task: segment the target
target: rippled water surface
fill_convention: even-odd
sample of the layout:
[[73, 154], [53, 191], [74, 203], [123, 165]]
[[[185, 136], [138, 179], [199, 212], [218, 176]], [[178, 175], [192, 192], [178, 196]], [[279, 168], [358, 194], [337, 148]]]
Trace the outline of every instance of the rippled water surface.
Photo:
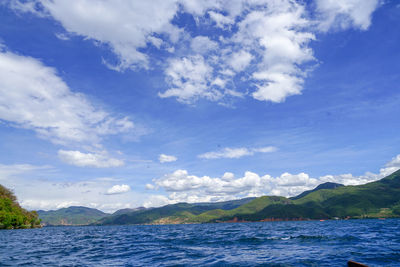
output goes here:
[[0, 265], [20, 265], [95, 266], [104, 265], [114, 266], [203, 265], [227, 265], [250, 266], [258, 265], [277, 266], [345, 266], [347, 261], [351, 259], [373, 266], [400, 266], [400, 219], [388, 219], [386, 220], [355, 220], [341, 221], [275, 222], [223, 224], [184, 225], [144, 226], [107, 226], [85, 227], [52, 227], [37, 229], [0, 231]]

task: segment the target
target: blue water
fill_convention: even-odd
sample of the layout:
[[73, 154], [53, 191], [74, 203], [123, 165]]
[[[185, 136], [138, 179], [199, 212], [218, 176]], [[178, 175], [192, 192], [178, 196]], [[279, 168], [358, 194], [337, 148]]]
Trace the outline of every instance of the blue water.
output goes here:
[[159, 266], [182, 265], [226, 265], [249, 266], [261, 265], [272, 266], [346, 266], [346, 262], [350, 259], [373, 266], [400, 266], [400, 219], [388, 219], [386, 220], [357, 220], [339, 221], [277, 222], [187, 225], [141, 226], [52, 227], [36, 229], [0, 231], [0, 265], [11, 266], [21, 265], [91, 266]]

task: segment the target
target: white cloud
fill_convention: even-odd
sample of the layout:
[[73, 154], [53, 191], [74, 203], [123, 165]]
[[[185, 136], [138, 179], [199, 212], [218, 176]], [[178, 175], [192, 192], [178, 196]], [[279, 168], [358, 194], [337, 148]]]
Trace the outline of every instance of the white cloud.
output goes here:
[[230, 55], [230, 59], [228, 61], [228, 65], [232, 68], [237, 72], [243, 71], [250, 63], [253, 58], [253, 56], [249, 53], [245, 51], [241, 50], [242, 51], [236, 52]]
[[[159, 95], [163, 97], [177, 97], [178, 101], [191, 103], [201, 97], [213, 101], [223, 101], [224, 97], [241, 96], [239, 92], [233, 93], [236, 89], [234, 85], [235, 78], [240, 78], [254, 85], [246, 94], [250, 94], [254, 98], [261, 101], [283, 102], [288, 96], [300, 94], [303, 89], [302, 85], [308, 68], [301, 66], [314, 60], [312, 49], [308, 47], [310, 41], [316, 39], [311, 29], [312, 23], [307, 17], [304, 5], [292, 1], [262, 1], [257, 3], [248, 1], [244, 1], [235, 9], [237, 18], [224, 16], [230, 4], [226, 2], [213, 6], [213, 10], [208, 13], [217, 23], [217, 27], [223, 26], [221, 21], [232, 22], [238, 30], [233, 32], [227, 29], [228, 37], [220, 38], [219, 49], [210, 51], [207, 55], [203, 55], [204, 62], [208, 67], [207, 78], [203, 77], [201, 86], [192, 85], [188, 91], [187, 83], [178, 84], [173, 80], [168, 80], [172, 88], [167, 90], [164, 94]], [[222, 87], [212, 87], [216, 83], [209, 82], [218, 79], [230, 81], [230, 88]], [[219, 75], [227, 72], [230, 71], [230, 75], [220, 77]], [[187, 79], [180, 75], [179, 79]], [[167, 69], [174, 68], [172, 64]], [[206, 4], [202, 10], [206, 11]], [[246, 69], [246, 73], [241, 73]]]
[[50, 140], [55, 143], [67, 144], [72, 142], [96, 144], [101, 141], [102, 136], [129, 132], [135, 127], [128, 117], [118, 118], [99, 108], [94, 107], [85, 96], [71, 91], [67, 85], [57, 74], [55, 69], [43, 65], [40, 61], [30, 57], [25, 57], [6, 51], [0, 51], [0, 119], [11, 123], [15, 126], [33, 130], [41, 137]]
[[100, 168], [119, 167], [124, 165], [124, 161], [114, 158], [109, 158], [106, 152], [100, 153], [83, 153], [79, 151], [75, 151], [59, 150], [58, 153], [59, 158], [64, 162], [68, 164], [74, 165], [80, 167], [93, 167]]
[[291, 174], [286, 172], [276, 178], [267, 174], [263, 176], [248, 171], [241, 177], [235, 177], [233, 173], [228, 172], [219, 177], [215, 177], [190, 175], [186, 170], [177, 170], [158, 179], [153, 179], [154, 185], [151, 186], [152, 189], [164, 189], [168, 194], [168, 198], [162, 197], [165, 204], [183, 202], [204, 202], [221, 201], [253, 196], [272, 195], [284, 196], [288, 197], [297, 195], [307, 190], [313, 189], [318, 185], [325, 182], [330, 182], [341, 183], [345, 185], [358, 185], [378, 180], [400, 169], [400, 155], [397, 155], [381, 169], [378, 174], [368, 172], [360, 176], [354, 176], [350, 174], [334, 175], [327, 175], [320, 177], [314, 178], [305, 173]]
[[320, 13], [321, 19], [319, 27], [322, 31], [327, 31], [332, 28], [340, 29], [344, 29], [352, 27], [358, 28], [362, 30], [366, 30], [371, 24], [372, 14], [376, 9], [379, 5], [380, 1], [378, 0], [316, 0], [317, 10]]
[[115, 185], [108, 189], [106, 194], [110, 195], [119, 194], [125, 193], [130, 191], [131, 189], [129, 185], [123, 184], [121, 185]]
[[56, 33], [55, 36], [59, 39], [65, 41], [70, 40], [70, 36], [66, 35], [68, 34], [60, 33]]
[[147, 190], [154, 190], [155, 188], [156, 187], [152, 184], [148, 184], [150, 183], [146, 184], [146, 186], [145, 186]]
[[12, 164], [10, 165], [0, 164], [0, 181], [5, 180], [10, 177], [21, 174], [26, 173], [31, 173], [37, 171], [42, 171], [40, 172], [46, 171], [51, 169], [51, 167], [49, 166], [37, 166], [29, 164]]
[[[364, 30], [370, 26], [373, 11], [379, 6], [379, 0], [318, 0], [314, 3], [286, 0], [279, 1], [261, 0], [254, 1], [250, 0], [217, 0], [195, 1], [187, 0], [125, 1], [121, 0], [95, 1], [91, 0], [61, 1], [35, 0], [22, 1], [12, 0], [11, 7], [21, 12], [30, 12], [42, 16], [50, 16], [60, 23], [69, 35], [76, 35], [107, 45], [118, 58], [117, 65], [105, 61], [110, 68], [120, 71], [129, 68], [152, 68], [154, 62], [169, 62], [163, 65], [168, 87], [158, 95], [163, 98], [172, 97], [183, 103], [191, 104], [201, 98], [225, 104], [227, 98], [249, 95], [259, 101], [283, 102], [287, 97], [302, 94], [304, 80], [315, 61], [310, 43], [315, 39], [315, 34], [334, 28], [345, 29], [351, 27]], [[206, 29], [212, 32], [222, 31], [219, 37], [199, 35], [188, 27], [179, 28], [173, 19], [180, 16], [183, 11], [193, 15], [198, 29]], [[149, 45], [171, 53], [160, 59], [160, 52], [154, 57], [146, 49]], [[237, 80], [248, 82], [249, 87], [241, 88], [236, 85]], [[40, 4], [44, 8], [41, 13], [36, 7]]]
[[234, 23], [234, 19], [228, 16], [223, 15], [223, 14], [212, 11], [209, 11], [208, 13], [211, 19], [216, 23], [217, 27], [222, 28], [226, 28], [226, 27], [231, 25]]
[[160, 163], [173, 162], [177, 160], [177, 157], [170, 155], [161, 154], [160, 153], [159, 158]]
[[185, 103], [191, 103], [196, 99], [200, 97], [204, 97], [211, 100], [216, 100], [221, 98], [221, 93], [213, 88], [210, 88], [210, 84], [212, 77], [212, 68], [206, 63], [201, 55], [198, 55], [190, 57], [183, 57], [185, 58], [171, 60], [168, 69], [165, 71], [169, 82], [173, 87], [163, 93], [159, 93], [159, 96], [163, 98], [170, 97], [177, 97], [178, 101]]
[[357, 176], [353, 176], [352, 174], [332, 175], [327, 175], [320, 178], [323, 181], [335, 182], [342, 183], [346, 185], [355, 185], [362, 184], [377, 180], [383, 178], [400, 169], [400, 154], [384, 165], [386, 167], [381, 168], [378, 174], [367, 172], [363, 175]]
[[148, 68], [148, 56], [139, 50], [146, 47], [149, 42], [156, 46], [161, 46], [161, 43], [153, 38], [153, 34], [166, 34], [171, 41], [176, 41], [180, 31], [174, 26], [170, 22], [178, 10], [178, 3], [174, 1], [154, 0], [156, 1], [131, 1], [117, 0], [107, 1], [77, 0], [72, 2], [67, 0], [56, 1], [38, 0], [34, 1], [28, 1], [26, 5], [29, 6], [33, 2], [40, 3], [44, 8], [44, 12], [61, 23], [65, 30], [71, 34], [75, 34], [108, 45], [119, 59], [119, 63], [115, 66], [109, 65], [118, 70], [123, 70], [127, 68], [143, 67]]
[[207, 36], [197, 36], [191, 40], [191, 48], [195, 53], [199, 53], [202, 54], [207, 52], [211, 50], [214, 50], [218, 48], [218, 43], [209, 39]]
[[320, 183], [317, 179], [309, 177], [306, 173], [301, 173], [296, 175], [285, 173], [280, 176], [275, 178], [268, 175], [261, 176], [252, 172], [246, 172], [243, 177], [235, 178], [232, 173], [226, 173], [220, 178], [214, 178], [207, 176], [200, 177], [188, 174], [187, 170], [178, 170], [174, 172], [154, 181], [156, 188], [162, 188], [169, 193], [169, 199], [171, 203], [182, 202], [182, 201], [189, 202], [220, 201], [250, 196], [273, 195], [289, 196], [297, 194], [314, 187]]
[[254, 155], [254, 153], [267, 153], [274, 152], [278, 149], [276, 147], [268, 146], [269, 147], [251, 148], [244, 148], [246, 147], [238, 148], [224, 148], [218, 151], [207, 152], [198, 156], [200, 158], [208, 159], [229, 158], [240, 158], [244, 156], [247, 156]]
[[[122, 181], [123, 179], [111, 177], [106, 177], [82, 180], [72, 182], [58, 179], [60, 174], [56, 169], [49, 166], [38, 166], [26, 164], [16, 164], [8, 165], [0, 164], [0, 184], [14, 191], [21, 206], [29, 210], [35, 210], [42, 209], [46, 210], [53, 209], [57, 209], [74, 205], [95, 208], [108, 212], [113, 212], [118, 209], [138, 207], [142, 203], [144, 196], [140, 192], [108, 195], [107, 191], [111, 189], [115, 185], [116, 181]], [[123, 183], [118, 187], [114, 191], [122, 191], [127, 190]]]
[[143, 207], [147, 208], [164, 206], [165, 205], [174, 203], [176, 203], [169, 200], [168, 197], [161, 195], [153, 195], [149, 197], [144, 201], [143, 206]]
[[266, 147], [253, 148], [252, 150], [253, 152], [264, 153], [268, 153], [277, 151], [277, 148], [272, 146], [268, 146]]

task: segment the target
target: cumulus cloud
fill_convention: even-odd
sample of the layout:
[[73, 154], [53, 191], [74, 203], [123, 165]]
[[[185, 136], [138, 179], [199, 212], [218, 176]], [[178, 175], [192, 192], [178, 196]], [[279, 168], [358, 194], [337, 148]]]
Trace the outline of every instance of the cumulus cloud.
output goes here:
[[106, 193], [107, 194], [109, 195], [120, 194], [128, 192], [131, 190], [130, 186], [125, 184], [121, 184], [123, 185], [115, 185], [108, 189]]
[[208, 159], [229, 158], [240, 158], [244, 156], [250, 156], [255, 154], [253, 153], [267, 153], [274, 152], [278, 149], [277, 148], [272, 146], [267, 146], [269, 147], [249, 148], [244, 148], [246, 147], [238, 148], [230, 148], [228, 147], [218, 151], [207, 152], [197, 156], [200, 158]]
[[173, 42], [177, 40], [180, 30], [170, 23], [178, 9], [178, 3], [174, 1], [154, 0], [156, 1], [126, 1], [122, 0], [104, 1], [78, 0], [73, 2], [64, 0], [60, 1], [34, 0], [33, 1], [26, 1], [25, 6], [20, 3], [23, 1], [12, 1], [19, 3], [18, 7], [21, 11], [24, 6], [30, 7], [34, 3], [40, 4], [43, 8], [42, 15], [48, 15], [59, 21], [64, 28], [68, 33], [83, 36], [88, 39], [94, 40], [109, 46], [117, 57], [119, 62], [115, 65], [109, 64], [113, 69], [122, 70], [129, 68], [143, 67], [148, 68], [148, 56], [139, 49], [147, 47], [149, 43], [157, 47], [161, 47], [163, 43], [162, 39], [155, 40], [154, 35], [166, 35], [167, 39]]
[[177, 157], [171, 155], [161, 154], [159, 156], [159, 161], [160, 163], [173, 162], [177, 160]]
[[212, 11], [209, 11], [208, 14], [212, 20], [216, 23], [216, 26], [223, 29], [233, 24], [234, 24], [234, 18], [232, 18], [228, 16], [223, 15], [223, 14]]
[[127, 117], [120, 118], [94, 106], [83, 94], [73, 92], [59, 76], [54, 68], [46, 66], [36, 59], [19, 55], [3, 50], [0, 54], [0, 120], [9, 122], [15, 126], [35, 131], [41, 137], [58, 144], [81, 143], [97, 144], [104, 135], [127, 133], [134, 128], [133, 122]]
[[[63, 26], [68, 35], [78, 35], [109, 47], [119, 60], [115, 65], [106, 60], [106, 65], [113, 69], [120, 71], [130, 68], [151, 68], [156, 61], [168, 62], [163, 64], [168, 88], [158, 95], [163, 98], [172, 97], [183, 103], [191, 104], [202, 98], [224, 104], [224, 99], [248, 95], [260, 101], [283, 102], [289, 96], [302, 94], [304, 80], [315, 59], [309, 43], [316, 39], [316, 34], [334, 29], [344, 30], [351, 27], [366, 30], [371, 23], [372, 14], [379, 5], [379, 0], [318, 0], [314, 3], [288, 0], [278, 1], [263, 0], [255, 1], [246, 0], [232, 1], [228, 0], [200, 1], [179, 0], [133, 1], [91, 1], [87, 0], [67, 1], [30, 0], [26, 1], [12, 0], [10, 7], [21, 12], [31, 12], [40, 16], [48, 16], [53, 18]], [[178, 18], [184, 12], [191, 14], [196, 22], [197, 29], [207, 29], [221, 34], [200, 35], [190, 28], [178, 24], [174, 18]], [[150, 46], [170, 53], [157, 53], [157, 57], [152, 57]], [[242, 89], [235, 84], [238, 80], [248, 82], [249, 86]], [[159, 56], [165, 54], [169, 54], [160, 60]]]
[[202, 202], [223, 201], [233, 199], [253, 196], [272, 195], [284, 196], [288, 197], [297, 195], [307, 190], [313, 189], [318, 185], [325, 182], [330, 182], [341, 183], [345, 185], [358, 185], [378, 180], [400, 169], [400, 155], [397, 155], [381, 169], [378, 174], [368, 172], [363, 175], [355, 176], [351, 174], [333, 175], [327, 175], [319, 177], [311, 177], [305, 173], [293, 174], [286, 172], [276, 177], [267, 174], [262, 176], [253, 172], [248, 171], [241, 177], [235, 177], [233, 173], [227, 172], [220, 177], [198, 176], [189, 174], [187, 170], [177, 170], [158, 179], [153, 180], [154, 185], [149, 183], [148, 189], [157, 190], [161, 188], [168, 193], [168, 197], [157, 198], [158, 202], [162, 200], [164, 204], [182, 202]]
[[191, 103], [199, 97], [204, 97], [211, 100], [221, 99], [222, 95], [217, 89], [211, 87], [210, 84], [212, 80], [212, 69], [208, 63], [204, 59], [201, 55], [194, 55], [196, 56], [186, 57], [179, 59], [170, 60], [169, 67], [166, 71], [167, 78], [172, 87], [163, 93], [159, 93], [159, 96], [163, 98], [172, 97], [177, 97], [178, 101], [185, 103]]
[[114, 158], [108, 157], [107, 152], [99, 153], [85, 153], [75, 150], [58, 150], [58, 156], [63, 162], [80, 167], [93, 167], [100, 168], [119, 167], [124, 165], [124, 161]]
[[218, 43], [209, 39], [207, 36], [197, 36], [191, 40], [191, 49], [196, 53], [201, 53], [199, 54], [205, 53], [211, 50], [214, 50], [218, 48]]
[[198, 202], [221, 201], [250, 196], [273, 195], [288, 196], [297, 194], [314, 187], [320, 183], [317, 179], [309, 177], [306, 173], [295, 174], [285, 173], [278, 177], [273, 177], [269, 175], [261, 176], [255, 173], [247, 171], [242, 177], [236, 177], [231, 173], [226, 173], [221, 177], [197, 176], [191, 175], [185, 170], [178, 170], [174, 172], [154, 181], [154, 188], [162, 188], [167, 192], [170, 203], [183, 202]]
[[342, 183], [346, 185], [357, 185], [366, 183], [383, 178], [400, 169], [400, 154], [387, 163], [386, 163], [384, 167], [380, 169], [379, 173], [377, 174], [371, 172], [367, 172], [363, 175], [359, 176], [353, 176], [352, 174], [332, 175], [327, 175], [320, 178], [322, 181], [335, 182]]
[[366, 30], [370, 26], [372, 14], [376, 9], [379, 5], [380, 1], [378, 0], [316, 0], [317, 11], [320, 13], [321, 19], [319, 26], [320, 30], [326, 31], [332, 28], [341, 29], [345, 29], [351, 27], [358, 28], [362, 30]]

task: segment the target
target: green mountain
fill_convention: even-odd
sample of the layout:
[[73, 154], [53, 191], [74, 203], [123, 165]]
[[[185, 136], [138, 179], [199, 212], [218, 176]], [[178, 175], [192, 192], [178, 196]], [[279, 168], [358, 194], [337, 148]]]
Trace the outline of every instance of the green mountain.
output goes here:
[[109, 216], [108, 214], [96, 209], [78, 206], [70, 206], [72, 207], [58, 209], [58, 210], [45, 211], [41, 210], [38, 211], [39, 217], [42, 221], [42, 224], [47, 226], [70, 225], [88, 225], [99, 220], [104, 217]]
[[[156, 224], [173, 223], [192, 222], [191, 218], [211, 210], [221, 209], [225, 210], [234, 209], [255, 199], [253, 198], [245, 198], [243, 199], [212, 203], [197, 203], [193, 204], [185, 203], [172, 204], [157, 208], [143, 209], [121, 214], [118, 211], [111, 216], [100, 219], [100, 220], [94, 224], [108, 225], [138, 224]], [[179, 218], [177, 222], [174, 222], [175, 218]]]
[[112, 212], [112, 216], [123, 215], [121, 214], [131, 213], [137, 211], [143, 210], [147, 209], [143, 207], [139, 207], [137, 208], [127, 208], [118, 210], [113, 213]]
[[289, 198], [293, 200], [299, 199], [306, 196], [307, 195], [315, 191], [317, 191], [323, 189], [336, 189], [334, 188], [345, 186], [342, 184], [335, 183], [329, 182], [327, 182], [319, 185], [315, 188], [314, 189], [305, 191], [298, 195], [298, 196], [293, 197]]
[[31, 228], [40, 227], [40, 221], [36, 212], [34, 211], [30, 212], [20, 207], [15, 196], [11, 191], [4, 187], [5, 186], [0, 185], [0, 229], [10, 229]]
[[296, 200], [289, 200], [285, 203], [277, 203], [270, 205], [259, 211], [247, 214], [239, 213], [228, 217], [220, 218], [223, 220], [231, 220], [235, 218], [240, 221], [285, 220], [314, 219], [349, 218], [369, 218], [392, 217], [400, 217], [400, 170], [378, 181], [356, 186], [343, 186], [332, 189], [321, 189], [310, 193]]
[[[209, 203], [200, 203], [194, 204], [182, 203], [156, 208], [137, 211], [103, 218], [95, 224], [160, 224], [183, 223], [198, 223], [240, 221], [298, 220], [344, 218], [368, 218], [391, 217], [400, 217], [400, 170], [378, 181], [356, 186], [345, 186], [333, 183], [323, 184], [312, 190], [305, 192], [294, 198], [289, 198], [274, 196], [265, 196], [253, 199], [238, 200], [233, 202]], [[241, 200], [245, 202], [240, 204]]]

